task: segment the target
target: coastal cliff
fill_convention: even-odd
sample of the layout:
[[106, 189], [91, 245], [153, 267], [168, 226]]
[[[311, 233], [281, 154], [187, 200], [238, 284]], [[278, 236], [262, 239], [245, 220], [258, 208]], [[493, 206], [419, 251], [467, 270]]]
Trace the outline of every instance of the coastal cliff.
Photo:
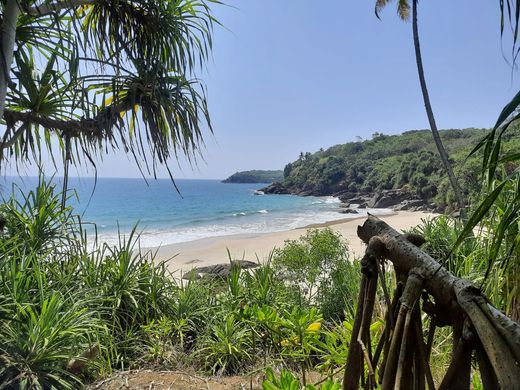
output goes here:
[[[366, 207], [394, 207], [406, 209], [450, 210], [454, 202], [453, 194], [440, 159], [437, 154], [430, 130], [414, 130], [398, 135], [373, 134], [372, 139], [337, 145], [311, 153], [301, 153], [298, 159], [285, 166], [283, 179], [263, 189], [266, 194], [293, 194], [305, 196], [337, 196], [346, 204], [360, 204]], [[489, 130], [472, 128], [461, 130], [452, 129], [439, 132], [443, 140], [466, 200], [478, 193], [480, 185], [481, 156], [468, 157], [471, 150], [484, 136]], [[520, 147], [520, 131], [514, 130], [504, 142], [506, 148]]]
[[237, 172], [232, 175], [226, 179], [221, 182], [225, 183], [271, 183], [283, 180], [283, 171], [279, 170], [252, 170], [250, 171], [245, 171]]

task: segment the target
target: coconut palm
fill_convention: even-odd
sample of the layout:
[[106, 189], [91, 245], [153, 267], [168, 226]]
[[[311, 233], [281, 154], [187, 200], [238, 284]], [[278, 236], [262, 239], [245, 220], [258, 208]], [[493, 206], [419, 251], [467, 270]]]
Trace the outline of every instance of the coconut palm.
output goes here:
[[212, 131], [204, 85], [195, 75], [207, 61], [212, 45], [212, 30], [215, 23], [210, 7], [216, 0], [0, 0], [1, 49], [0, 74], [0, 117], [1, 121], [0, 162], [4, 168], [7, 161], [40, 163], [45, 148], [53, 161], [63, 159], [66, 177], [69, 164], [94, 163], [94, 158], [118, 148], [133, 157], [141, 171], [155, 175], [158, 165], [168, 166], [168, 161], [183, 154], [192, 163], [199, 154], [204, 130]]
[[[413, 36], [416, 60], [421, 89], [425, 107], [433, 138], [445, 169], [451, 186], [455, 196], [456, 201], [463, 217], [465, 204], [461, 191], [449, 160], [448, 155], [443, 145], [436, 123], [433, 111], [425, 78], [420, 45], [418, 29], [417, 14], [417, 6], [418, 0], [412, 0], [412, 6], [410, 7], [410, 0], [398, 0], [397, 5], [397, 12], [399, 17], [406, 22], [410, 17], [410, 9], [412, 9], [412, 16]], [[377, 17], [383, 9], [391, 0], [376, 0], [375, 10]]]

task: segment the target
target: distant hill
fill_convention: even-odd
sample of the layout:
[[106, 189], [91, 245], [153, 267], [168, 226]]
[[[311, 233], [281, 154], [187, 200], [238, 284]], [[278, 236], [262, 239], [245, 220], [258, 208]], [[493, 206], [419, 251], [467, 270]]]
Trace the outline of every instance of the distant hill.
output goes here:
[[[429, 130], [412, 130], [399, 135], [386, 135], [376, 132], [370, 140], [341, 144], [313, 153], [301, 153], [298, 159], [286, 165], [283, 180], [264, 189], [265, 193], [286, 193], [302, 195], [335, 195], [347, 202], [351, 199], [361, 196], [369, 197], [398, 189], [441, 209], [453, 203], [453, 194]], [[452, 129], [440, 131], [441, 137], [451, 159], [461, 187], [467, 198], [475, 195], [480, 188], [481, 154], [467, 159], [469, 153], [489, 130], [472, 128], [461, 130]], [[509, 133], [503, 144], [511, 150], [518, 150], [520, 146], [520, 130]]]
[[270, 183], [278, 181], [283, 180], [283, 170], [276, 170], [272, 171], [268, 170], [252, 170], [248, 171], [237, 172], [232, 175], [226, 179], [221, 182], [226, 183]]

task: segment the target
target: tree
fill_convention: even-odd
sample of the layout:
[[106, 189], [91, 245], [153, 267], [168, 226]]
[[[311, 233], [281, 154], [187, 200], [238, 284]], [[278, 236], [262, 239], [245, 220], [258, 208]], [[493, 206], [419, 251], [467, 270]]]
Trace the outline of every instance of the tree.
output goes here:
[[41, 162], [43, 148], [47, 148], [53, 161], [62, 156], [66, 178], [69, 164], [94, 163], [94, 155], [101, 156], [111, 150], [120, 149], [134, 158], [141, 172], [155, 175], [158, 165], [165, 166], [172, 177], [168, 162], [182, 154], [191, 162], [198, 156], [204, 127], [211, 128], [204, 85], [195, 75], [204, 66], [212, 46], [211, 34], [215, 22], [210, 7], [216, 0], [0, 0], [1, 26], [0, 117], [3, 121], [0, 145], [0, 163], [4, 168], [6, 161], [25, 162]]
[[[483, 389], [516, 389], [520, 380], [520, 326], [491, 305], [483, 292], [469, 281], [455, 277], [434, 259], [419, 248], [426, 240], [417, 234], [401, 234], [374, 216], [369, 216], [362, 226], [358, 226], [358, 236], [368, 245], [361, 263], [362, 277], [360, 285], [355, 318], [353, 323], [347, 361], [344, 372], [343, 390], [358, 390], [362, 382], [365, 389], [416, 389], [435, 388], [430, 364], [433, 336], [437, 327], [451, 326], [453, 346], [450, 362], [438, 389], [470, 389], [474, 362], [478, 362]], [[382, 291], [386, 305], [385, 328], [376, 344], [372, 342], [370, 330], [378, 291]], [[393, 264], [397, 282], [392, 296], [385, 280], [386, 259]], [[423, 333], [424, 320], [430, 316], [427, 342]], [[372, 345], [378, 345], [373, 353]], [[383, 289], [377, 289], [380, 282]]]
[[[506, 279], [505, 293], [508, 313], [516, 322], [520, 323], [520, 280], [518, 271], [520, 267], [520, 155], [517, 148], [512, 150], [504, 150], [504, 140], [509, 134], [514, 137], [519, 132], [520, 106], [520, 90], [503, 108], [492, 130], [476, 145], [471, 154], [481, 151], [483, 155], [482, 162], [482, 186], [483, 190], [481, 202], [476, 206], [452, 250], [456, 250], [477, 225], [483, 226], [491, 238], [487, 256], [488, 260], [488, 268], [485, 279], [493, 268], [505, 273]], [[505, 19], [509, 22], [513, 37], [511, 52], [513, 64], [515, 63], [520, 52], [518, 44], [520, 23], [520, 0], [499, 1], [501, 16], [500, 30], [503, 36], [506, 24]]]
[[[425, 78], [419, 39], [417, 13], [417, 6], [418, 0], [412, 0], [412, 7], [410, 7], [409, 0], [398, 0], [397, 7], [397, 11], [400, 18], [405, 21], [410, 19], [410, 8], [412, 8], [412, 20], [413, 37], [418, 74], [422, 93], [425, 107], [433, 138], [440, 157], [447, 174], [451, 186], [455, 196], [456, 201], [462, 215], [464, 215], [465, 203], [461, 191], [449, 160], [448, 155], [443, 145], [436, 123]], [[376, 0], [375, 12], [378, 17], [381, 11], [389, 2], [389, 0]]]

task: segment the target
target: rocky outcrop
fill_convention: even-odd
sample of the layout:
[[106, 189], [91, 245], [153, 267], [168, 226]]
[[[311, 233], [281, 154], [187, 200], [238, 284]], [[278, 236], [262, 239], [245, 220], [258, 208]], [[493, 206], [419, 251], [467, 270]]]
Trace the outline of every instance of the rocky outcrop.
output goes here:
[[231, 262], [227, 263], [198, 267], [194, 268], [183, 276], [183, 280], [184, 279], [188, 280], [199, 279], [206, 276], [212, 279], [218, 278], [222, 279], [226, 279], [230, 274], [232, 268], [236, 266], [242, 269], [248, 269], [257, 267], [261, 264], [255, 262], [244, 260], [232, 260]]
[[388, 208], [393, 207], [398, 205], [402, 202], [411, 200], [415, 198], [413, 194], [405, 190], [399, 189], [394, 190], [385, 190], [375, 196], [372, 200], [373, 205], [368, 207], [375, 208]]
[[[342, 203], [339, 207], [343, 209], [338, 212], [345, 214], [353, 214], [358, 213], [357, 209], [370, 208], [377, 208], [392, 209], [398, 211], [439, 211], [435, 204], [430, 204], [427, 200], [419, 198], [413, 193], [405, 189], [394, 189], [390, 190], [385, 190], [374, 193], [359, 193], [344, 191], [346, 192], [335, 193], [334, 196], [338, 197]], [[302, 196], [320, 196], [321, 194], [306, 191], [306, 188], [296, 191], [292, 188], [288, 188], [278, 181], [261, 190], [266, 194], [292, 194]]]
[[401, 210], [405, 211], [406, 210], [416, 210], [425, 206], [427, 206], [427, 202], [425, 200], [421, 199], [406, 199], [394, 207], [394, 210], [400, 211]]
[[260, 190], [261, 191], [265, 194], [291, 194], [291, 192], [281, 183], [279, 182], [275, 182]]
[[[412, 193], [404, 189], [394, 189], [392, 190], [384, 190], [371, 195], [367, 194], [361, 195], [354, 195], [348, 198], [344, 195], [340, 198], [343, 202], [342, 207], [348, 210], [358, 208], [389, 208], [398, 211], [402, 210], [413, 211], [432, 211], [436, 209], [435, 204], [429, 204], [426, 200], [419, 198]], [[340, 211], [344, 213], [348, 211]]]
[[356, 214], [360, 213], [355, 209], [347, 208], [340, 210], [340, 213], [345, 214]]

